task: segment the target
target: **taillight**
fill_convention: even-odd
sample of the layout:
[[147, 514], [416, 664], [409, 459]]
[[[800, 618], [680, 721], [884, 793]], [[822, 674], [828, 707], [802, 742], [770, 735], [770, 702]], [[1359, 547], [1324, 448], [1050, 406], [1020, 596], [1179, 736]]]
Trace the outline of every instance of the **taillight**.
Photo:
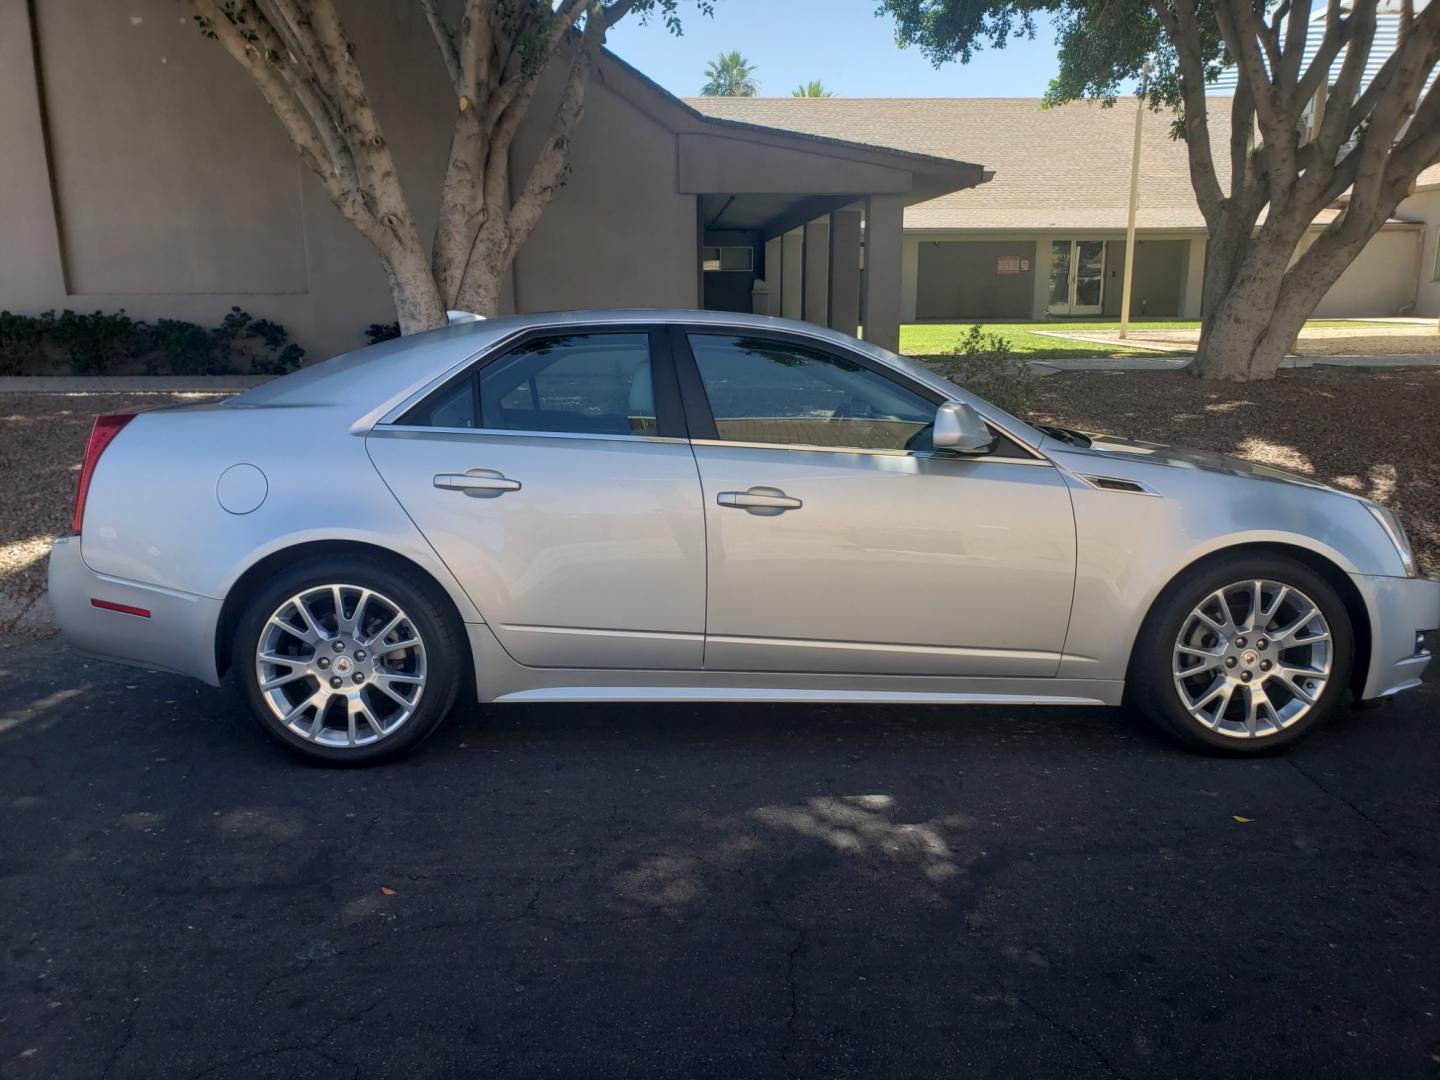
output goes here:
[[88, 491], [97, 464], [104, 451], [124, 427], [134, 418], [135, 414], [105, 414], [96, 416], [84, 457], [79, 480], [72, 529], [72, 533], [78, 536], [81, 532]]

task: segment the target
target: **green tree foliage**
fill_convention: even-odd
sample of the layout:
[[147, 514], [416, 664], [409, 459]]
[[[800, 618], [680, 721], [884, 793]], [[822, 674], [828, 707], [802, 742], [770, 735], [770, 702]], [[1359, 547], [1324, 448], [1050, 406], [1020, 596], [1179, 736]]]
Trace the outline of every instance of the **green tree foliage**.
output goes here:
[[707, 65], [706, 73], [707, 80], [700, 92], [704, 96], [755, 97], [758, 92], [758, 85], [754, 77], [755, 69], [737, 50], [721, 55]]
[[[1407, 195], [1419, 172], [1440, 160], [1440, 89], [1425, 87], [1440, 58], [1440, 4], [1401, 0], [1381, 13], [1379, 0], [1281, 0], [881, 0], [880, 11], [893, 16], [901, 45], [917, 45], [936, 65], [955, 58], [965, 63], [982, 47], [1002, 48], [1016, 37], [1033, 37], [1042, 17], [1055, 25], [1059, 66], [1046, 95], [1049, 106], [1087, 97], [1112, 102], [1150, 63], [1148, 106], [1174, 115], [1173, 135], [1185, 142], [1193, 188], [1208, 230], [1202, 336], [1195, 367], [1201, 375], [1232, 379], [1272, 377], [1319, 301]], [[1398, 44], [1389, 56], [1372, 55], [1380, 18], [1397, 19]], [[1234, 98], [1206, 97], [1207, 86], [1229, 67], [1237, 76]], [[1308, 244], [1317, 215], [1329, 206], [1340, 210]], [[1128, 154], [1128, 146], [1093, 150]]]
[[828, 98], [833, 96], [832, 92], [824, 88], [823, 83], [817, 79], [801, 84], [794, 89], [791, 96], [797, 98]]

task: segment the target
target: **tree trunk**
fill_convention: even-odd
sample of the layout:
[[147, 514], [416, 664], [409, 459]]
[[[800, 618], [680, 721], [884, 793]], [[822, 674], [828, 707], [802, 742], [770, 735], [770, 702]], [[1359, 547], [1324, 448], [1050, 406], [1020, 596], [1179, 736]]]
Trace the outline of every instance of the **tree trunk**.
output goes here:
[[382, 254], [382, 261], [395, 305], [398, 324], [402, 334], [410, 334], [446, 325], [446, 308], [441, 299], [429, 261], [418, 247], [412, 251], [408, 247], [396, 253]]

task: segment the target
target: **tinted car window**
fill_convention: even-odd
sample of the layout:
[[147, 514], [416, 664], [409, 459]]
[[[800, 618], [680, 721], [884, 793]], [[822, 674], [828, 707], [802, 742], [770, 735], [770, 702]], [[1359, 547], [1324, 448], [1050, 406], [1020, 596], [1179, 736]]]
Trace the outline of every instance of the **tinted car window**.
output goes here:
[[466, 379], [436, 393], [404, 419], [406, 423], [428, 426], [587, 434], [652, 435], [657, 431], [648, 334], [642, 332], [562, 335], [527, 341]]
[[781, 341], [730, 335], [693, 334], [688, 337], [713, 414], [719, 438], [728, 441], [894, 450], [905, 449], [933, 423], [936, 406], [914, 391], [846, 357]]

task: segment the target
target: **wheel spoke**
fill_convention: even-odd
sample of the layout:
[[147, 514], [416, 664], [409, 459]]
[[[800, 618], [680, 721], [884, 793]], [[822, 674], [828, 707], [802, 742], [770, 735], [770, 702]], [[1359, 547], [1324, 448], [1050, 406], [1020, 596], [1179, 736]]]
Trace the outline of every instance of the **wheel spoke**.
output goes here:
[[[1223, 638], [1229, 638], [1235, 633], [1236, 629], [1223, 589], [1212, 594], [1194, 611], [1193, 615]], [[1204, 608], [1213, 602], [1218, 605], [1223, 621], [1217, 621], [1208, 614]]]
[[311, 676], [303, 667], [293, 667], [286, 673], [272, 677], [268, 680], [261, 682], [260, 687], [262, 691], [268, 691]]
[[1267, 631], [1283, 603], [1291, 591], [1289, 586], [1281, 585], [1270, 604], [1261, 611], [1259, 620], [1254, 628]]
[[[1177, 647], [1173, 674], [1181, 678], [1187, 678], [1219, 667], [1224, 652], [1223, 648], [1214, 650], [1205, 650], [1189, 647]], [[1180, 667], [1182, 657], [1193, 657], [1196, 662], [1186, 667]]]
[[301, 716], [307, 708], [314, 706], [319, 708], [328, 697], [328, 693], [323, 689], [319, 689], [311, 695], [295, 705], [282, 718], [283, 722], [288, 725]]
[[328, 639], [330, 636], [321, 627], [309, 609], [303, 596], [298, 596], [292, 601], [296, 611], [305, 624], [308, 635], [303, 638], [311, 642]]
[[1263, 593], [1264, 581], [1256, 579], [1250, 583], [1250, 603], [1246, 618], [1246, 624], [1242, 629], [1248, 632], [1252, 632], [1259, 626], [1264, 625], [1259, 621], [1262, 614], [1263, 602]]
[[392, 688], [390, 684], [392, 680], [383, 676], [378, 676], [371, 685], [403, 707], [409, 709], [414, 707], [415, 702], [405, 697]]
[[419, 639], [411, 637], [392, 643], [382, 643], [374, 648], [375, 656], [382, 656], [414, 647], [420, 644]]
[[395, 615], [380, 631], [366, 639], [367, 646], [371, 646], [380, 641], [393, 631], [407, 619], [404, 613], [398, 611]]

